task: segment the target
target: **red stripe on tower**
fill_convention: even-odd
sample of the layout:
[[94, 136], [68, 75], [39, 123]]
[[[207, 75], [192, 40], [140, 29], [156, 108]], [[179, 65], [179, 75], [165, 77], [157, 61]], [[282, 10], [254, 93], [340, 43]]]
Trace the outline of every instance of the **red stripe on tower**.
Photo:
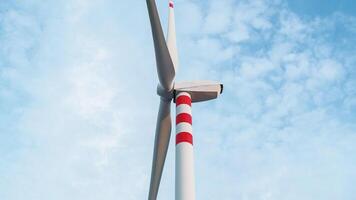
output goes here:
[[176, 145], [181, 144], [179, 143], [185, 142], [189, 143], [193, 145], [193, 137], [190, 133], [186, 132], [182, 132], [176, 135]]
[[188, 123], [192, 125], [192, 116], [190, 114], [186, 113], [180, 113], [182, 114], [178, 114], [176, 117], [176, 124], [182, 123], [184, 122]]
[[176, 106], [178, 106], [182, 104], [186, 104], [190, 106], [191, 106], [191, 98], [185, 95], [183, 95], [179, 96], [176, 100]]

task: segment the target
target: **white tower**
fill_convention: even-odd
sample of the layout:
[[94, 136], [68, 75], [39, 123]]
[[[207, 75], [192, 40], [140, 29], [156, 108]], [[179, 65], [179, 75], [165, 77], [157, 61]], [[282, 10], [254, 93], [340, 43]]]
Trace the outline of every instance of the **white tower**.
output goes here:
[[175, 100], [176, 104], [176, 161], [175, 190], [175, 194], [176, 200], [195, 200], [195, 186], [194, 165], [193, 142], [192, 119], [192, 113], [191, 108], [192, 102], [190, 94], [186, 92], [182, 92], [177, 95]]

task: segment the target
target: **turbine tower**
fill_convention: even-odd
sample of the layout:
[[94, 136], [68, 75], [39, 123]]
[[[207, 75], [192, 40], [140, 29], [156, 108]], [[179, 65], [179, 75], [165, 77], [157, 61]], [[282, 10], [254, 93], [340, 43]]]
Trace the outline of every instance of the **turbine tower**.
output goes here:
[[155, 0], [146, 0], [151, 26], [154, 45], [159, 83], [157, 89], [157, 93], [160, 97], [160, 103], [157, 120], [150, 185], [148, 200], [156, 200], [166, 157], [171, 135], [171, 129], [172, 125], [171, 118], [171, 105], [172, 99], [176, 105], [176, 147], [175, 200], [195, 200], [195, 189], [194, 166], [193, 145], [192, 114], [191, 109], [192, 103], [211, 100], [216, 98], [222, 93], [223, 85], [217, 82], [211, 81], [195, 81], [176, 83], [174, 80], [178, 67], [178, 55], [176, 43], [176, 38], [174, 12], [174, 2], [169, 0], [169, 15], [167, 39], [165, 39], [156, 5]]

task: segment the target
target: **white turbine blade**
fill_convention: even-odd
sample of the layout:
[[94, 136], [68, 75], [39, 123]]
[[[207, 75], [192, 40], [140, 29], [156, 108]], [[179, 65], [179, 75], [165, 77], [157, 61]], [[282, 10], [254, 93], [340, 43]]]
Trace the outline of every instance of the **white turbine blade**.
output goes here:
[[166, 43], [161, 25], [159, 16], [155, 2], [155, 0], [146, 0], [147, 5], [149, 14], [152, 32], [154, 43], [156, 59], [158, 77], [161, 85], [166, 91], [172, 90], [173, 86], [173, 80], [175, 76], [174, 64], [173, 63]]
[[167, 40], [167, 44], [171, 57], [172, 61], [174, 65], [175, 72], [177, 72], [179, 64], [178, 59], [178, 52], [176, 40], [176, 36], [175, 19], [174, 8], [174, 4], [173, 0], [169, 0], [169, 16], [168, 25]]
[[161, 98], [160, 105], [156, 127], [156, 132], [153, 157], [151, 177], [150, 187], [148, 200], [156, 200], [158, 192], [162, 174], [163, 170], [170, 139], [171, 133], [171, 117], [170, 115], [171, 101], [166, 101]]

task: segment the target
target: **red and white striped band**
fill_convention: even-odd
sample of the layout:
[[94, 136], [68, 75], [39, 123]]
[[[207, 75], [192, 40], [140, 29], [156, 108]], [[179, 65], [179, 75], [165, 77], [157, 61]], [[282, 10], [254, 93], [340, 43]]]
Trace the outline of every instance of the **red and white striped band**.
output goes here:
[[176, 100], [176, 133], [177, 131], [176, 138], [176, 145], [177, 145], [184, 142], [189, 143], [193, 145], [192, 126], [191, 102], [191, 98], [189, 94], [189, 93], [182, 92], [177, 95]]
[[172, 8], [174, 8], [174, 4], [173, 1], [170, 1], [169, 3], [169, 7]]

